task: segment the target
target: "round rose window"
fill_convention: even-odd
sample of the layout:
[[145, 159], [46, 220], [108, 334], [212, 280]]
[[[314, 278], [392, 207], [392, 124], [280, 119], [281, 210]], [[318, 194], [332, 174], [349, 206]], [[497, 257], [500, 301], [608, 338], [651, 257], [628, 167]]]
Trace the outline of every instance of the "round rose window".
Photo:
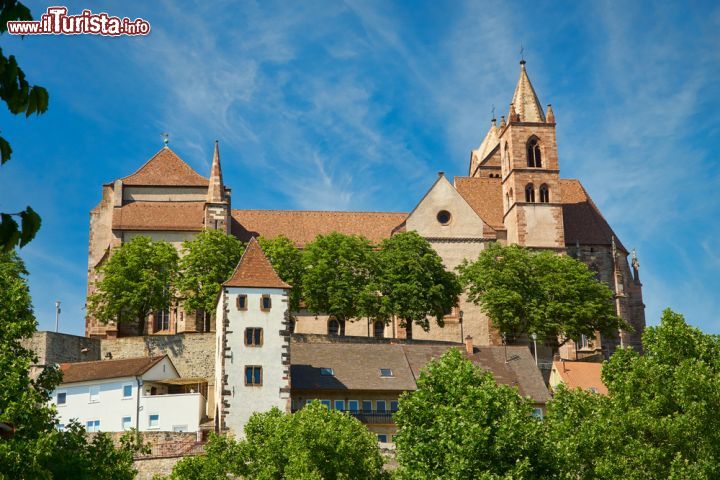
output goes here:
[[444, 210], [441, 210], [437, 215], [437, 219], [440, 224], [445, 225], [449, 224], [451, 220], [451, 215], [448, 211]]

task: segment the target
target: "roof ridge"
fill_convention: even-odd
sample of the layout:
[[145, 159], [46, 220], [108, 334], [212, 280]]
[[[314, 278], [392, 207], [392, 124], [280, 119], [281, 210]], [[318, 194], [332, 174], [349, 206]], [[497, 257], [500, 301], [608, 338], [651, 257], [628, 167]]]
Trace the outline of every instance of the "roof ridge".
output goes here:
[[[209, 179], [203, 176], [185, 161], [175, 152], [167, 146], [164, 146], [132, 174], [119, 178], [124, 183], [129, 185], [162, 186], [168, 185], [177, 186], [207, 186]], [[167, 154], [169, 159], [173, 161], [175, 165], [179, 165], [180, 169], [176, 172], [169, 171], [163, 172], [158, 176], [158, 172], [146, 172], [163, 154]], [[134, 180], [133, 177], [142, 176], [149, 177], [141, 180]], [[164, 165], [167, 169], [168, 165]]]
[[288, 209], [232, 209], [233, 212], [268, 212], [313, 213], [345, 213], [376, 214], [405, 215], [409, 214], [406, 212], [394, 212], [372, 211], [360, 211], [352, 210], [354, 211], [338, 210], [310, 210]]

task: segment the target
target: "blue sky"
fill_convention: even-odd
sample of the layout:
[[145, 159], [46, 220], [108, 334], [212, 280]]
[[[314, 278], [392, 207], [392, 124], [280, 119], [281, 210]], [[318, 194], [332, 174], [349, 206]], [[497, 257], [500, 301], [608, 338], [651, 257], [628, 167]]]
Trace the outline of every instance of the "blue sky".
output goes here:
[[[2, 132], [15, 150], [12, 160], [0, 169], [0, 211], [16, 211], [30, 204], [43, 216], [43, 229], [22, 254], [29, 267], [35, 308], [41, 329], [54, 329], [54, 300], [62, 300], [61, 331], [83, 334], [89, 212], [101, 197], [101, 184], [133, 172], [162, 146], [161, 132], [170, 132], [172, 148], [201, 173], [208, 174], [213, 140], [220, 139], [226, 184], [232, 186], [234, 208], [275, 208], [410, 211], [443, 169], [450, 176], [467, 174], [469, 151], [480, 143], [489, 126], [492, 104], [505, 115], [517, 79], [520, 44], [524, 45], [528, 72], [543, 105], [552, 103], [557, 119], [561, 176], [580, 179], [626, 246], [639, 250], [648, 324], [655, 324], [668, 305], [708, 332], [720, 333], [720, 142], [720, 6], [713, 2], [399, 2], [379, 1], [235, 2], [90, 2], [66, 3], [72, 14], [86, 8], [150, 21], [153, 30], [148, 37], [103, 38], [87, 36], [0, 38], [3, 52], [15, 54], [31, 81], [47, 87], [51, 95], [48, 114], [27, 120], [1, 113]], [[36, 17], [55, 2], [27, 2]]]

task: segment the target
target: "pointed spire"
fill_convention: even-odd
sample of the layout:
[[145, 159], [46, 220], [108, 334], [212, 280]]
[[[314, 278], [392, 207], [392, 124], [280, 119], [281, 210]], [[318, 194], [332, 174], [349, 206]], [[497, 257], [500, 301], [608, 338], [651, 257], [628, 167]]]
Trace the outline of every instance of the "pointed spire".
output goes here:
[[501, 116], [501, 121], [500, 128], [505, 128], [507, 124], [506, 123], [505, 116]]
[[479, 162], [481, 162], [486, 159], [489, 154], [499, 145], [499, 138], [498, 129], [496, 123], [496, 119], [493, 118], [491, 122], [491, 126], [479, 147], [472, 152]]
[[292, 287], [286, 283], [280, 278], [263, 252], [255, 237], [252, 237], [248, 243], [247, 247], [234, 271], [232, 275], [223, 285], [227, 287], [240, 287], [271, 288], [288, 289]]
[[547, 123], [556, 123], [555, 117], [551, 104], [548, 104], [547, 107]]
[[219, 144], [216, 139], [215, 143], [213, 159], [211, 169], [211, 173], [209, 181], [207, 200], [208, 203], [223, 203], [225, 200], [224, 187], [222, 179], [222, 173], [220, 163]]
[[[543, 110], [536, 94], [527, 74], [525, 66], [525, 60], [520, 61], [521, 69], [520, 76], [514, 94], [512, 102], [519, 117], [519, 121], [526, 122], [546, 122]], [[511, 110], [510, 121], [513, 122], [512, 112]]]

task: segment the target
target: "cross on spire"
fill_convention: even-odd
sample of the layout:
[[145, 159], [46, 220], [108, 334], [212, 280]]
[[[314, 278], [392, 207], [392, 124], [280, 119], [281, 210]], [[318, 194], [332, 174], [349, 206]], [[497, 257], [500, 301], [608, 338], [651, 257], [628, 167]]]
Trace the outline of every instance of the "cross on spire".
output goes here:
[[521, 41], [520, 52], [521, 58], [521, 62], [523, 63], [525, 62], [524, 57], [524, 47]]

